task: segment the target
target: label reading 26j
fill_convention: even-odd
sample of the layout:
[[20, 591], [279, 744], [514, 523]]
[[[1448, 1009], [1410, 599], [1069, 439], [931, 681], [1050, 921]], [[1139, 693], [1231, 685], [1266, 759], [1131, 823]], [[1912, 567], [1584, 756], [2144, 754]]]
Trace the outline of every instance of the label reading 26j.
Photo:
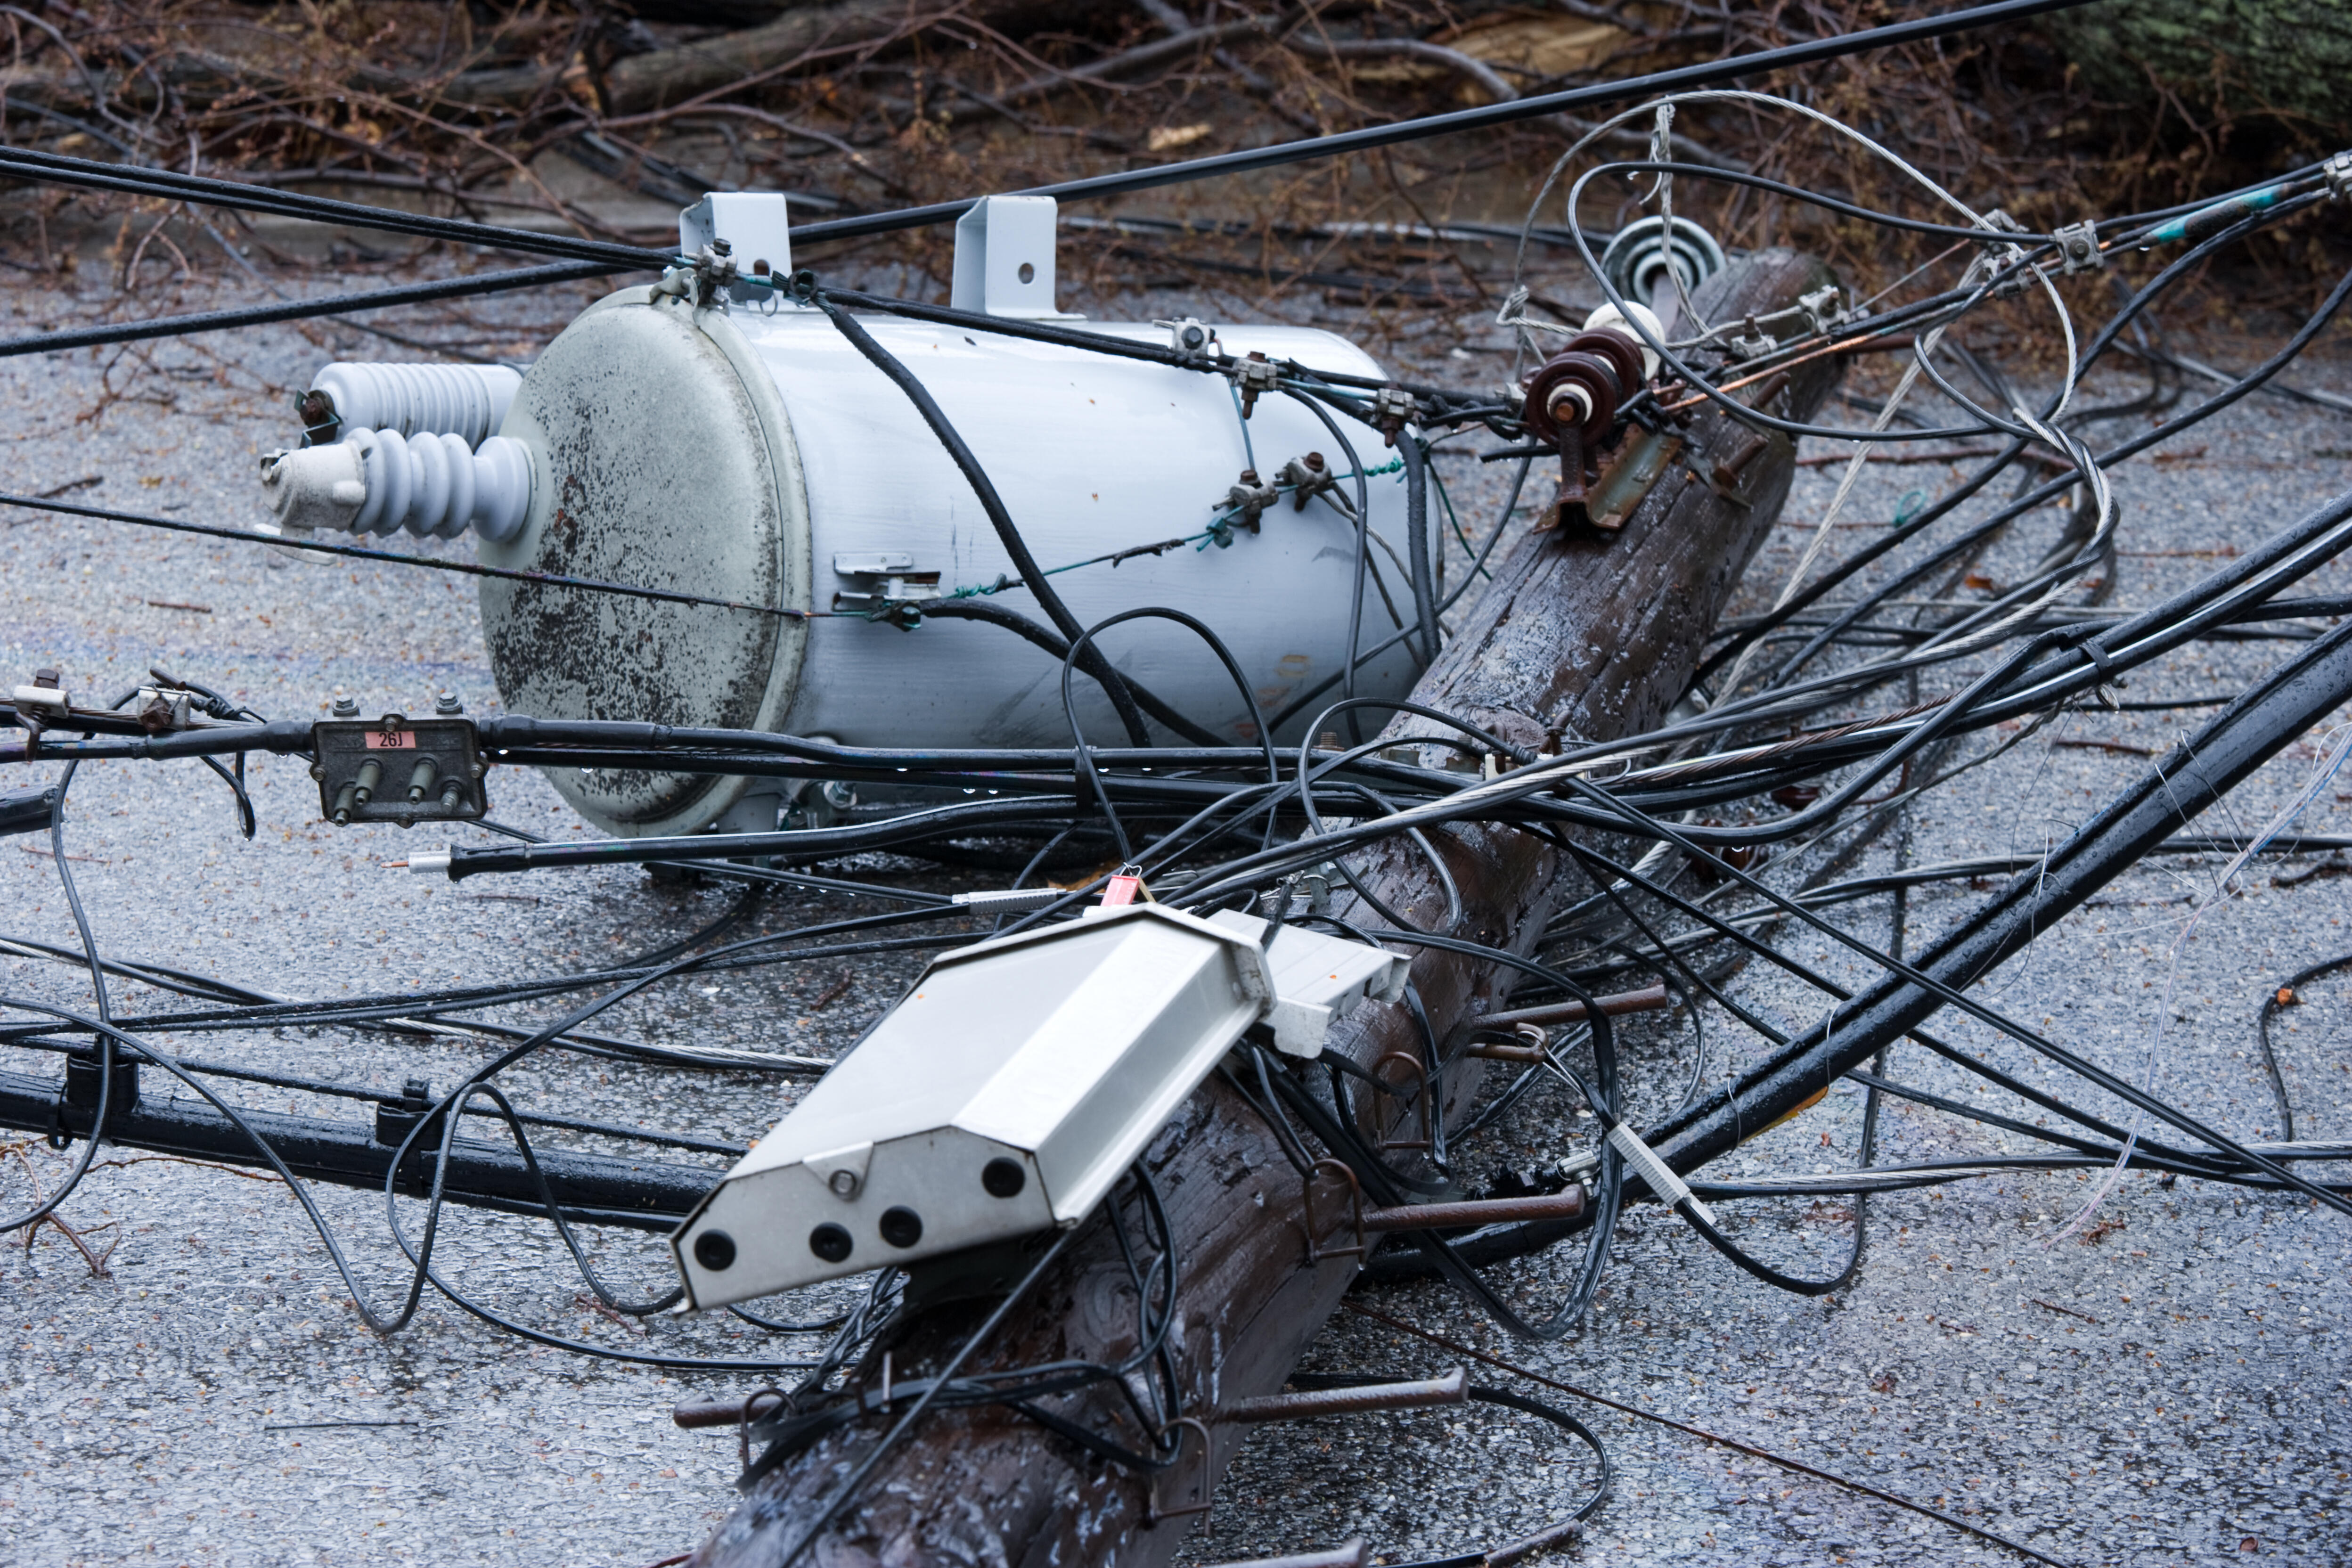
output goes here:
[[365, 732], [364, 745], [368, 750], [387, 749], [415, 749], [417, 742], [415, 732], [406, 731], [387, 733], [383, 731], [372, 730]]

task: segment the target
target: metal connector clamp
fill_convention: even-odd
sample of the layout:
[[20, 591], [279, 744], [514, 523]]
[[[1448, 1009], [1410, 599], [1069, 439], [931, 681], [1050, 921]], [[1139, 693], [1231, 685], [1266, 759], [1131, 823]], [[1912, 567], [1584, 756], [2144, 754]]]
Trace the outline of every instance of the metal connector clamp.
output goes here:
[[1213, 523], [1211, 531], [1221, 548], [1231, 543], [1231, 527], [1236, 525], [1254, 533], [1260, 531], [1264, 511], [1278, 504], [1282, 495], [1277, 485], [1264, 483], [1255, 468], [1244, 468], [1222, 500], [1219, 521], [1228, 525], [1221, 533]]
[[192, 725], [192, 694], [183, 689], [163, 689], [153, 687], [141, 687], [137, 691], [131, 710], [142, 727], [153, 734], [187, 729]]
[[2330, 156], [2324, 162], [2322, 173], [2330, 199], [2343, 199], [2352, 193], [2352, 151], [2345, 151]]
[[1167, 320], [1155, 320], [1151, 324], [1166, 329], [1170, 335], [1170, 346], [1177, 353], [1190, 357], [1205, 354], [1217, 339], [1214, 331], [1197, 318], [1185, 317]]
[[1801, 296], [1797, 304], [1806, 318], [1811, 332], [1817, 335], [1828, 333], [1845, 320], [1845, 311], [1835, 308], [1842, 292], [1837, 285], [1832, 284]]
[[2052, 231], [2062, 263], [2062, 276], [2104, 268], [2105, 256], [2100, 247], [2095, 220], [2086, 219], [2077, 223], [2062, 226]]
[[61, 721], [68, 716], [69, 708], [68, 694], [53, 686], [20, 685], [12, 689], [9, 700], [20, 716], [36, 713], [53, 721]]
[[1419, 413], [1418, 404], [1413, 395], [1402, 387], [1384, 386], [1375, 390], [1369, 410], [1371, 423], [1383, 432], [1388, 446], [1393, 447], [1397, 436]]
[[[909, 627], [919, 621], [919, 614], [910, 622], [892, 612], [941, 597], [940, 571], [918, 572], [911, 552], [884, 551], [835, 553], [833, 565], [835, 575], [849, 580], [851, 587], [835, 589], [831, 606], [836, 613], [861, 614]], [[998, 587], [1010, 586], [1010, 580], [1000, 576]]]
[[1243, 416], [1245, 419], [1254, 412], [1256, 400], [1261, 395], [1276, 390], [1279, 384], [1282, 367], [1259, 352], [1253, 351], [1245, 356], [1229, 361], [1225, 373], [1240, 394]]
[[[2030, 280], [2030, 272], [2021, 266], [2025, 257], [2023, 248], [2014, 243], [1987, 249], [1984, 259], [1993, 271], [2010, 274], [1994, 284], [1991, 292], [1992, 298], [2002, 299], [2012, 297], [2023, 291]], [[2003, 210], [1996, 208], [1982, 215], [1981, 226], [1996, 233], [2021, 234], [2029, 232], [2024, 225]]]

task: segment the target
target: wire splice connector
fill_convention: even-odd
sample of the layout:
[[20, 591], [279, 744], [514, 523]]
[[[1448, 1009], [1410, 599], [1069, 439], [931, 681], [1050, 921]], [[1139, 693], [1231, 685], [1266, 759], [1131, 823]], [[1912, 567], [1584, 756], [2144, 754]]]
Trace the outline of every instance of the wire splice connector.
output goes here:
[[1660, 1199], [1675, 1208], [1687, 1205], [1690, 1211], [1712, 1226], [1715, 1216], [1676, 1172], [1673, 1171], [1633, 1130], [1628, 1122], [1619, 1121], [1608, 1130], [1607, 1142], [1617, 1150], [1633, 1172], [1640, 1177]]
[[976, 913], [989, 914], [1024, 911], [1043, 908], [1068, 896], [1066, 889], [1047, 887], [1032, 889], [988, 889], [952, 894], [952, 903]]

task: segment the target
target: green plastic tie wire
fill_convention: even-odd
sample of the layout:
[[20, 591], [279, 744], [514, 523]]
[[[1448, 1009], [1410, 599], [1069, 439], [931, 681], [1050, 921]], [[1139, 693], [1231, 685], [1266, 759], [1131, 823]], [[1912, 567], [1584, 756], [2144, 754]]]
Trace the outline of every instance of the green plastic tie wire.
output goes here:
[[[1204, 531], [1171, 541], [1161, 546], [1133, 547], [1156, 552], [1188, 543], [1195, 544], [1198, 550], [1205, 550], [1211, 542], [1230, 543], [1232, 521], [1239, 516], [1239, 508], [1228, 508], [1215, 515]], [[1002, 575], [992, 584], [958, 587], [944, 596], [950, 600], [958, 600], [992, 595], [1023, 585], [1019, 580]], [[1126, 557], [1129, 552], [1122, 550], [1048, 569], [1042, 575], [1050, 576]], [[1401, 457], [1381, 467], [1360, 470], [1360, 477], [1370, 478], [1402, 470]], [[1298, 486], [1276, 486], [1278, 495], [1295, 495]], [[1337, 479], [1353, 479], [1359, 475], [1336, 475]], [[1449, 500], [1447, 506], [1449, 516], [1453, 515]]]

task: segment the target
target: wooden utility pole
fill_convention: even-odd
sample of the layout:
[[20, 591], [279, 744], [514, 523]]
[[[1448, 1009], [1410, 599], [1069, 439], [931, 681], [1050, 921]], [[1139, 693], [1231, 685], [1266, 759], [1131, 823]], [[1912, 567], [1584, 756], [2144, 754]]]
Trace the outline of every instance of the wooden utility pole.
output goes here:
[[[1794, 450], [1707, 407], [1685, 433], [1687, 448], [1617, 532], [1533, 531], [1499, 554], [1492, 584], [1412, 696], [1533, 750], [1555, 736], [1604, 739], [1654, 728], [1682, 692], [1706, 637], [1779, 514], [1793, 474]], [[1168, 1562], [1192, 1521], [1183, 1515], [1152, 1520], [1154, 1481], [1097, 1458], [1017, 1414], [994, 1406], [931, 1414], [799, 1559], [810, 1568], [1001, 1563], [1018, 1568], [1145, 1567]], [[1172, 1338], [1187, 1408], [1202, 1415], [1279, 1389], [1359, 1270], [1357, 1257], [1309, 1258], [1302, 1184], [1257, 1112], [1213, 1078], [1160, 1135], [1147, 1157], [1166, 1205], [1181, 1266], [1180, 1319]], [[1137, 1303], [1109, 1229], [1097, 1215], [965, 1371], [1073, 1359], [1113, 1363], [1133, 1350]], [[1467, 824], [1430, 834], [1465, 906], [1457, 936], [1526, 952], [1552, 914], [1590, 889], [1544, 841], [1507, 827]], [[877, 1420], [836, 1432], [765, 1477], [694, 1558], [697, 1568], [774, 1568], [885, 1427]], [[1819, 261], [1770, 250], [1742, 260], [1698, 291], [1707, 319], [1736, 321], [1784, 309], [1831, 279]], [[1411, 972], [1437, 1037], [1507, 1005], [1515, 972], [1464, 956], [1420, 949]], [[884, 1344], [898, 1380], [922, 1378], [960, 1343], [993, 1303], [953, 1297], [916, 1304]], [[1421, 850], [1395, 843], [1360, 856], [1357, 869], [1385, 903], [1427, 929], [1443, 922], [1448, 900]], [[1421, 1057], [1420, 1031], [1402, 1005], [1371, 1005], [1333, 1027], [1329, 1045], [1368, 1068], [1393, 1051]], [[1756, 386], [1775, 415], [1810, 416], [1836, 383], [1841, 361], [1823, 357]], [[1160, 1500], [1164, 1510], [1193, 1502], [1240, 1444], [1238, 1427], [1217, 1436], [1206, 1470], [1193, 1472], [1197, 1435]], [[1149, 1440], [1099, 1388], [1055, 1408], [1133, 1448]], [[1321, 1241], [1339, 1245], [1344, 1207], [1325, 1192]], [[1469, 1092], [1479, 1063], [1465, 1058], [1447, 1077], [1449, 1100]], [[1433, 732], [1418, 722], [1391, 727], [1398, 735]]]

